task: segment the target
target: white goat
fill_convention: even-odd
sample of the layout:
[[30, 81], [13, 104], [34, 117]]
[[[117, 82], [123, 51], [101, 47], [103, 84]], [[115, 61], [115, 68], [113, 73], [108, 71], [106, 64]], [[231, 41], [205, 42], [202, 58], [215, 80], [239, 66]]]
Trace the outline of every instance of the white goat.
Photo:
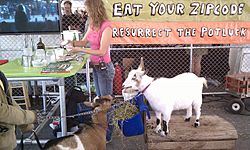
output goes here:
[[96, 100], [94, 112], [98, 112], [92, 116], [92, 124], [84, 126], [83, 127], [83, 128], [72, 135], [55, 139], [48, 141], [42, 149], [55, 150], [105, 150], [106, 148], [106, 130], [108, 126], [107, 117], [107, 112], [110, 107], [111, 109], [111, 100], [112, 100], [111, 96], [103, 96]]
[[[137, 70], [131, 70], [127, 78], [123, 84], [123, 88], [125, 89], [137, 87], [139, 91], [143, 93], [145, 97], [148, 101], [151, 107], [154, 111], [156, 115], [156, 123], [157, 125], [155, 131], [156, 133], [160, 133], [162, 136], [166, 136], [169, 132], [168, 128], [168, 124], [171, 116], [172, 111], [175, 110], [185, 109], [187, 110], [186, 114], [185, 121], [190, 121], [192, 114], [192, 108], [194, 108], [196, 115], [196, 119], [194, 125], [197, 128], [200, 124], [199, 119], [201, 114], [202, 96], [203, 83], [206, 87], [207, 85], [206, 79], [202, 77], [198, 77], [192, 73], [184, 73], [177, 76], [173, 78], [161, 78], [155, 79], [146, 75], [145, 73], [144, 66], [143, 58], [141, 58], [141, 62]], [[163, 132], [161, 126], [161, 116], [163, 113]]]

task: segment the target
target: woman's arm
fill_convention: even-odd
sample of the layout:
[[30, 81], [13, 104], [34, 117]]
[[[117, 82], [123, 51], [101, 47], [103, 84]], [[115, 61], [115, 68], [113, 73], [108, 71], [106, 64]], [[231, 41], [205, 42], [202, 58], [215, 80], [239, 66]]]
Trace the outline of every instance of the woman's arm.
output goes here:
[[108, 28], [106, 28], [103, 32], [101, 39], [100, 48], [99, 50], [87, 50], [83, 48], [77, 47], [72, 48], [72, 51], [70, 52], [82, 52], [93, 55], [102, 56], [106, 54], [107, 50], [108, 50], [111, 43], [112, 34], [112, 30], [109, 26]]

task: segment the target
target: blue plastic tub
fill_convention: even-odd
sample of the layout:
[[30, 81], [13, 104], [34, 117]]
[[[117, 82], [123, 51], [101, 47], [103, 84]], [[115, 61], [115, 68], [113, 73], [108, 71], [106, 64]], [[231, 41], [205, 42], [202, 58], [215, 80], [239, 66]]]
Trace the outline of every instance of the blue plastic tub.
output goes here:
[[144, 96], [142, 94], [138, 94], [138, 95], [134, 97], [131, 101], [135, 101], [137, 107], [139, 108], [140, 112], [137, 113], [137, 114], [130, 118], [125, 120], [119, 120], [118, 123], [119, 128], [122, 130], [124, 136], [127, 136], [125, 137], [140, 135], [144, 133], [144, 124], [143, 119], [142, 112], [146, 112], [149, 119], [150, 117], [149, 110], [147, 105], [144, 102]]
[[141, 113], [140, 112], [131, 118], [124, 120], [125, 121], [120, 120], [119, 119], [118, 124], [123, 133], [123, 135], [127, 137], [132, 136], [140, 135], [144, 133], [144, 126]]

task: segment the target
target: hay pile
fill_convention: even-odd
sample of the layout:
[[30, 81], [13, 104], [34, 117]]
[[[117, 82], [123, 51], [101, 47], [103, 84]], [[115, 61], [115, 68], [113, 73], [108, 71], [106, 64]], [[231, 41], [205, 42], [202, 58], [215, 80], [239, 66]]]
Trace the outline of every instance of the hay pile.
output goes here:
[[114, 112], [113, 123], [116, 129], [119, 129], [118, 122], [118, 120], [125, 120], [130, 118], [137, 114], [139, 111], [139, 109], [135, 106], [137, 105], [128, 102], [126, 103], [125, 103], [118, 108], [114, 110]]

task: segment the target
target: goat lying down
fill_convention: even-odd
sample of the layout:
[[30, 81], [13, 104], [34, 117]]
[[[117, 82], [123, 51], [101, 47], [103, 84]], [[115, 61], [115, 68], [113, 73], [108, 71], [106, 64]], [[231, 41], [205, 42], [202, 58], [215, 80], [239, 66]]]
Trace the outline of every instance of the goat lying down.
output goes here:
[[106, 130], [108, 126], [107, 117], [107, 112], [110, 107], [111, 109], [111, 100], [112, 100], [111, 96], [103, 96], [96, 100], [93, 107], [95, 107], [94, 112], [98, 112], [93, 114], [92, 119], [92, 123], [93, 124], [84, 126], [84, 127], [72, 135], [62, 137], [48, 141], [45, 145], [43, 149], [54, 150], [105, 150], [106, 148]]
[[[161, 78], [155, 79], [146, 75], [145, 72], [143, 58], [141, 58], [141, 62], [137, 70], [131, 70], [126, 80], [124, 81], [123, 86], [124, 90], [130, 88], [134, 89], [136, 88], [143, 93], [145, 97], [148, 101], [151, 107], [154, 111], [156, 115], [157, 120], [156, 121], [156, 125], [155, 132], [160, 134], [162, 136], [166, 136], [169, 132], [168, 128], [168, 124], [170, 120], [172, 111], [175, 110], [186, 109], [185, 121], [190, 121], [192, 114], [192, 107], [195, 111], [196, 115], [196, 119], [194, 125], [197, 128], [200, 124], [199, 120], [201, 113], [202, 98], [202, 94], [203, 84], [207, 87], [207, 83], [206, 79], [202, 77], [198, 77], [192, 73], [185, 73], [178, 75], [173, 78]], [[163, 130], [161, 127], [161, 119], [163, 113]]]

